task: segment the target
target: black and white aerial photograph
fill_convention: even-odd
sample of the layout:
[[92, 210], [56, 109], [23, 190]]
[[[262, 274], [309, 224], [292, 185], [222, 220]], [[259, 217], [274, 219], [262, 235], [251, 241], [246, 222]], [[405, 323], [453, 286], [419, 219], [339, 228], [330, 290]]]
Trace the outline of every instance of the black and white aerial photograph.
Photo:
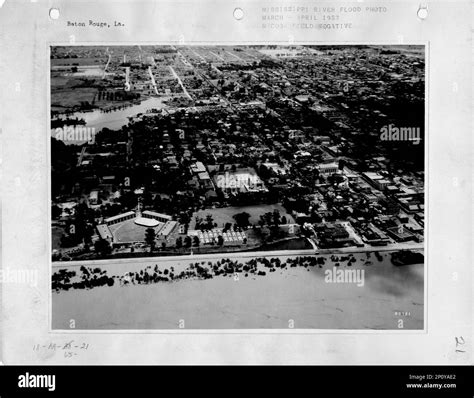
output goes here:
[[148, 45], [50, 46], [51, 276], [51, 326], [53, 330], [251, 330], [302, 330], [424, 331], [425, 325], [425, 127], [425, 45]]

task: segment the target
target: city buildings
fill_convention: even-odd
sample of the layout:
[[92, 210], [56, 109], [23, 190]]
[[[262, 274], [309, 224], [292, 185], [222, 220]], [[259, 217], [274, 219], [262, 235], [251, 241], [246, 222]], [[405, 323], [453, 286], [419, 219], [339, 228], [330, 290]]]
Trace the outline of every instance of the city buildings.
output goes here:
[[[188, 254], [193, 251], [257, 250], [270, 242], [277, 244], [302, 237], [323, 248], [374, 246], [424, 241], [424, 48], [420, 46], [288, 46], [133, 46], [85, 47], [52, 47], [51, 128], [80, 124], [97, 129], [93, 142], [72, 143], [52, 137], [52, 210], [56, 253], [74, 253], [75, 258], [101, 256], [94, 244], [103, 240], [110, 243], [113, 254], [137, 255], [150, 248], [131, 247], [145, 242], [146, 228], [154, 229], [153, 250], [174, 254]], [[420, 141], [381, 139], [383, 127], [417, 129]], [[299, 235], [289, 233], [289, 224]]]

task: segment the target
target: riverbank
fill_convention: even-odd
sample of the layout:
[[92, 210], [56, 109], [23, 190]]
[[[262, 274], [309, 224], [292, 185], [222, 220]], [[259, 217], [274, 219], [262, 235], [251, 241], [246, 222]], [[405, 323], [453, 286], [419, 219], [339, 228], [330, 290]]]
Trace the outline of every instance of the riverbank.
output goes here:
[[[110, 277], [115, 276], [116, 283], [112, 286], [103, 286], [90, 289], [71, 289], [67, 291], [53, 292], [53, 329], [68, 329], [70, 318], [75, 320], [77, 329], [176, 329], [184, 319], [185, 329], [244, 329], [273, 328], [288, 329], [291, 321], [295, 329], [369, 329], [398, 330], [399, 318], [403, 317], [403, 329], [423, 329], [423, 263], [398, 267], [391, 263], [391, 253], [385, 252], [376, 257], [373, 253], [361, 253], [353, 255], [354, 261], [340, 261], [340, 256], [324, 255], [324, 264], [277, 267], [271, 273], [267, 267], [259, 265], [257, 273], [241, 272], [230, 272], [207, 279], [190, 278], [158, 283], [121, 283], [118, 278], [128, 273], [139, 273], [151, 264], [138, 262], [134, 263], [104, 264], [99, 267]], [[325, 271], [336, 269], [364, 270], [364, 283], [362, 287], [354, 283], [327, 283]], [[195, 261], [185, 258], [172, 260], [162, 259], [156, 264], [161, 272], [172, 267], [175, 276], [184, 271]], [[297, 256], [278, 256], [280, 264], [294, 263]], [[260, 268], [265, 269], [265, 275], [259, 275]], [[230, 261], [241, 261], [236, 255]], [[78, 269], [65, 265], [62, 269]], [[206, 263], [199, 266], [207, 267]]]
[[97, 131], [99, 131], [103, 128], [107, 128], [113, 130], [119, 129], [129, 122], [129, 118], [141, 113], [144, 114], [153, 109], [165, 109], [169, 107], [164, 102], [172, 97], [168, 96], [154, 97], [156, 96], [139, 100], [129, 101], [118, 104], [113, 104], [101, 108], [88, 111], [76, 112], [63, 112], [55, 116], [56, 119], [67, 118], [75, 118], [83, 120], [86, 127], [93, 128]]

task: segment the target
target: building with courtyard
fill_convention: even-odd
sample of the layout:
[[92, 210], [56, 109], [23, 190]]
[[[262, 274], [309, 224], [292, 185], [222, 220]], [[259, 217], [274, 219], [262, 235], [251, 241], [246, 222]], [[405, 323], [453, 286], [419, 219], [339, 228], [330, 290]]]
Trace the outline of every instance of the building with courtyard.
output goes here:
[[178, 222], [172, 220], [172, 216], [147, 210], [142, 212], [139, 205], [136, 211], [131, 211], [124, 213], [105, 219], [103, 223], [97, 226], [97, 231], [100, 237], [111, 243], [114, 247], [131, 245], [145, 242], [145, 236], [147, 228], [152, 228], [155, 232], [156, 239], [167, 239], [173, 234], [178, 232]]

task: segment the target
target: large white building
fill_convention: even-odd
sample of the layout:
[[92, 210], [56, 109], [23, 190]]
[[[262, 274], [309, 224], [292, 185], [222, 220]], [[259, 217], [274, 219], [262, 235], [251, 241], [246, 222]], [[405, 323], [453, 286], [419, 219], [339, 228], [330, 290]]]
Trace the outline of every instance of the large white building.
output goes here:
[[113, 244], [120, 246], [143, 242], [145, 237], [144, 231], [148, 228], [154, 228], [157, 237], [166, 238], [173, 233], [178, 225], [178, 222], [172, 220], [172, 216], [147, 210], [142, 212], [139, 205], [135, 211], [131, 211], [124, 213], [105, 219], [103, 224], [97, 225], [97, 230], [100, 237], [107, 240]]
[[318, 172], [319, 170], [320, 175], [327, 176], [338, 172], [339, 168], [338, 162], [331, 162], [329, 163], [325, 163], [319, 164], [317, 167]]
[[125, 213], [124, 213], [111, 217], [107, 218], [104, 220], [105, 224], [110, 225], [116, 224], [136, 217], [136, 213], [134, 211], [130, 211]]
[[155, 219], [156, 220], [164, 223], [172, 220], [172, 217], [168, 215], [151, 211], [146, 210], [141, 213], [142, 217], [147, 218]]

